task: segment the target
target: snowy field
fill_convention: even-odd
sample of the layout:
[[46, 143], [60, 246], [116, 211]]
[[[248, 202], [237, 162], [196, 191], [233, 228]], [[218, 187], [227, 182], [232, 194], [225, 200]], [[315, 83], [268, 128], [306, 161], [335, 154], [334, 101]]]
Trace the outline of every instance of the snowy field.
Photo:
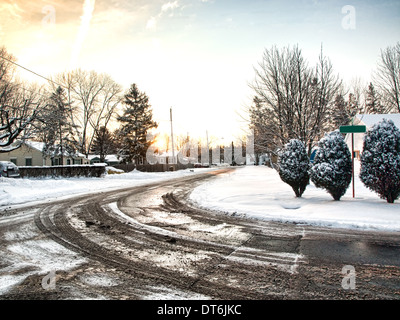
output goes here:
[[216, 169], [199, 168], [169, 172], [147, 173], [136, 171], [119, 174], [109, 174], [102, 178], [57, 178], [13, 179], [0, 177], [0, 208], [8, 206], [28, 203], [32, 204], [46, 200], [54, 200], [82, 194], [96, 193], [100, 191], [108, 191], [128, 187], [138, 186], [159, 181], [187, 176]]
[[301, 198], [296, 198], [290, 186], [282, 182], [276, 170], [261, 166], [249, 166], [241, 168], [232, 173], [218, 176], [216, 180], [208, 182], [196, 188], [191, 195], [191, 199], [201, 207], [222, 211], [227, 213], [259, 219], [301, 223], [338, 228], [389, 231], [400, 232], [400, 200], [396, 200], [394, 204], [390, 204], [383, 200], [376, 194], [366, 189], [358, 178], [359, 165], [356, 161], [355, 198], [352, 197], [351, 183], [346, 193], [339, 201], [335, 201], [325, 190], [316, 188], [311, 182]]

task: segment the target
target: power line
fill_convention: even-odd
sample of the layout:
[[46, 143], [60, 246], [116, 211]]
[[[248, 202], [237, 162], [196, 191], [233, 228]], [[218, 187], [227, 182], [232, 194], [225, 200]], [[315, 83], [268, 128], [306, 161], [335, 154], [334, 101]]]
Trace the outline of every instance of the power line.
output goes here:
[[57, 85], [57, 86], [64, 87], [65, 89], [69, 89], [63, 85], [59, 84], [54, 81], [43, 76], [27, 68], [20, 65], [9, 59], [2, 56], [0, 56], [0, 58], [1, 58], [23, 69], [34, 74], [35, 75], [40, 77], [44, 79]]

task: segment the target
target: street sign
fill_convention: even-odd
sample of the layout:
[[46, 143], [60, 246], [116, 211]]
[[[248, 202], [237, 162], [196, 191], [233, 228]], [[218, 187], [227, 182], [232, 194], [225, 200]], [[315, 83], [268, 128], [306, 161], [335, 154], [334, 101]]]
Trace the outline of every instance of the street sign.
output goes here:
[[353, 194], [353, 198], [355, 198], [355, 190], [354, 171], [354, 133], [365, 133], [366, 131], [366, 126], [364, 125], [349, 125], [345, 126], [340, 126], [340, 132], [343, 133], [351, 133], [351, 144], [352, 148], [351, 152], [352, 160], [352, 184]]
[[366, 131], [366, 126], [364, 125], [349, 125], [345, 126], [340, 126], [340, 132], [343, 133], [365, 133]]

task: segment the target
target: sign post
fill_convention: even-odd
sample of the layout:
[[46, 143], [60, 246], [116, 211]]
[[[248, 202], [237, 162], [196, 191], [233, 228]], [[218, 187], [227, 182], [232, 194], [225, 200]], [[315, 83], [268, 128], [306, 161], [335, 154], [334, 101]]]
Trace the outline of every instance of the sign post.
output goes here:
[[343, 133], [351, 133], [351, 137], [352, 141], [351, 145], [352, 147], [351, 153], [352, 157], [352, 184], [353, 198], [355, 198], [355, 188], [354, 175], [355, 177], [354, 170], [354, 133], [365, 133], [366, 131], [366, 126], [364, 125], [348, 125], [346, 126], [340, 126], [340, 132]]

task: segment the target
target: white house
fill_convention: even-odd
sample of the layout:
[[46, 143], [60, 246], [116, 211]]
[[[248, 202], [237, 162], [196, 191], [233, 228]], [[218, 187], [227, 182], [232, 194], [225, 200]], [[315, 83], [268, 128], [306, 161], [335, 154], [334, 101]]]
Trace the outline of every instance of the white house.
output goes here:
[[[44, 156], [43, 152], [44, 142], [29, 141], [25, 141], [19, 148], [9, 152], [4, 153], [0, 153], [0, 161], [10, 161], [14, 163], [18, 166], [44, 166], [61, 165], [61, 157], [57, 156], [52, 159]], [[82, 154], [78, 153], [72, 157], [68, 155], [64, 155], [63, 159], [64, 165], [83, 164], [90, 164], [90, 161]]]
[[[356, 125], [366, 125], [367, 132], [374, 124], [378, 123], [384, 119], [392, 120], [396, 126], [400, 129], [400, 114], [360, 114], [355, 116], [353, 124]], [[360, 155], [363, 151], [363, 147], [364, 133], [354, 133], [354, 149], [355, 157], [359, 159]], [[350, 150], [351, 150], [352, 146], [352, 135], [347, 133], [345, 140]]]

